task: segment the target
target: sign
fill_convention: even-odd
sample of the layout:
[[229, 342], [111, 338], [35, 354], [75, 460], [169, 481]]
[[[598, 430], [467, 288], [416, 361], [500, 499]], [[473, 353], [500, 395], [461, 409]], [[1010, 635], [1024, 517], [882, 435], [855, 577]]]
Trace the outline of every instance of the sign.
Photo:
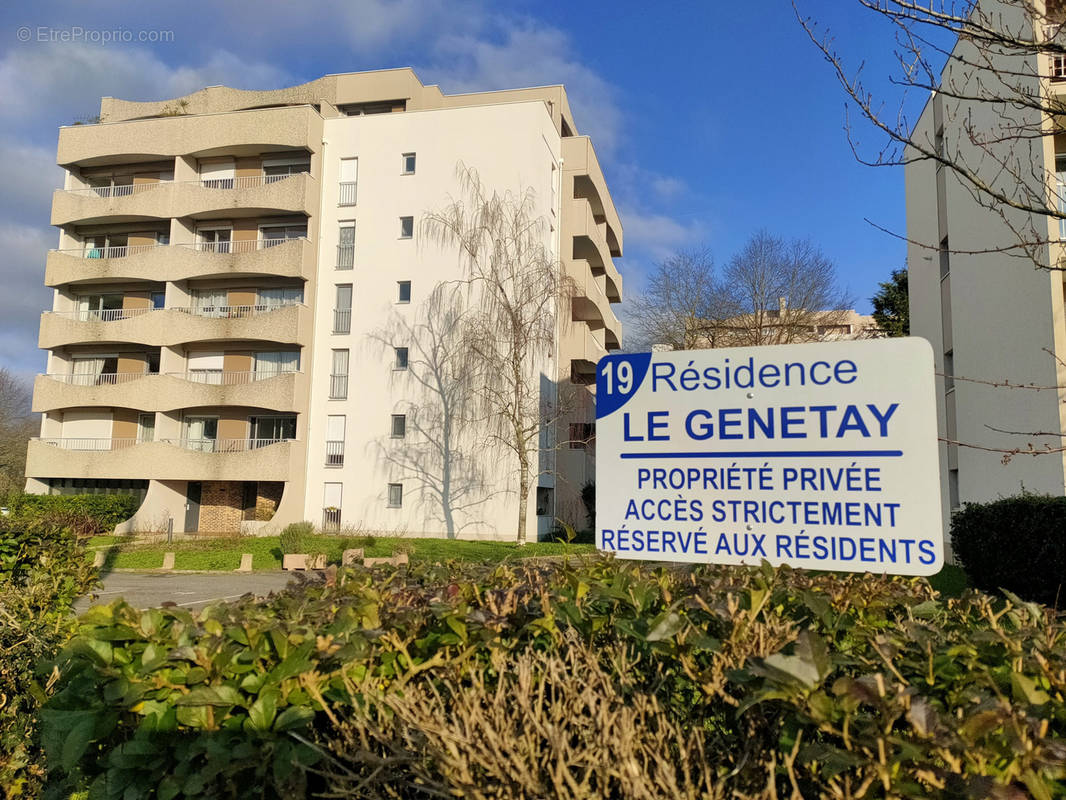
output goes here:
[[900, 338], [763, 347], [609, 355], [597, 366], [597, 548], [623, 558], [723, 564], [783, 564], [812, 569], [917, 575], [935, 574], [943, 566], [943, 540], [932, 350], [923, 338]]

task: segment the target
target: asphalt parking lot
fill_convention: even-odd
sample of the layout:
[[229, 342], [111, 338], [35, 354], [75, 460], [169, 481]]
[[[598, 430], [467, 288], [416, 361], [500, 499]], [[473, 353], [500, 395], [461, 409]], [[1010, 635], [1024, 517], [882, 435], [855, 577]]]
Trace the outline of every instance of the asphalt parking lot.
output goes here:
[[284, 588], [292, 578], [289, 574], [268, 572], [247, 574], [157, 573], [110, 572], [102, 576], [103, 587], [92, 596], [82, 597], [74, 608], [79, 614], [94, 604], [107, 604], [121, 597], [136, 607], [154, 607], [169, 601], [181, 607], [196, 609], [214, 601], [236, 599], [248, 593], [264, 596]]

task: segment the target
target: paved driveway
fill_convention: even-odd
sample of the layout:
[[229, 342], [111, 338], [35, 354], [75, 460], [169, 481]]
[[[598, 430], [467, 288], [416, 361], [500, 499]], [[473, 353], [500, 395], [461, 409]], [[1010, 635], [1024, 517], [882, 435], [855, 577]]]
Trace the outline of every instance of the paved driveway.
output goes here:
[[76, 603], [75, 610], [80, 613], [93, 604], [105, 604], [124, 597], [131, 605], [151, 608], [169, 600], [182, 607], [197, 609], [215, 600], [236, 599], [247, 593], [265, 595], [285, 587], [291, 578], [288, 574], [271, 572], [246, 574], [228, 573], [213, 574], [195, 573], [149, 573], [111, 572], [103, 576], [103, 587], [96, 594], [95, 600], [85, 596]]

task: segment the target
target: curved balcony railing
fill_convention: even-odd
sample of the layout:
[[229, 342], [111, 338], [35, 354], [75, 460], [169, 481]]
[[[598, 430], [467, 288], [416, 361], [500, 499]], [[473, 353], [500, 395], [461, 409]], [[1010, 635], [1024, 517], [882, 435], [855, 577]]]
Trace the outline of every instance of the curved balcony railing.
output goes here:
[[284, 369], [279, 370], [239, 371], [205, 370], [192, 370], [184, 372], [167, 372], [166, 375], [199, 384], [225, 386], [244, 385], [258, 381], [296, 373], [300, 370]]
[[159, 374], [150, 372], [131, 372], [129, 373], [99, 373], [87, 374], [53, 373], [42, 374], [42, 377], [75, 386], [106, 386], [122, 384], [143, 378], [147, 376]]
[[262, 175], [200, 179], [188, 181], [156, 181], [134, 184], [92, 187], [58, 190], [74, 196], [109, 198], [126, 197], [161, 188], [184, 185], [200, 186], [213, 189], [247, 189], [275, 183], [309, 172], [298, 172], [279, 175]]
[[282, 438], [244, 438], [240, 439], [224, 438], [180, 438], [178, 439], [164, 439], [158, 440], [164, 443], [178, 446], [183, 449], [208, 453], [234, 453], [251, 451], [272, 445], [293, 440]]
[[83, 322], [112, 322], [139, 317], [151, 312], [164, 310], [159, 308], [149, 307], [142, 308], [118, 309], [84, 309], [72, 311], [54, 311], [46, 310], [44, 313], [67, 319]]
[[147, 440], [134, 437], [118, 438], [70, 437], [47, 438], [42, 437], [36, 440], [48, 445], [67, 450], [92, 451], [110, 451], [130, 447]]
[[307, 240], [307, 237], [288, 237], [229, 241], [223, 242], [202, 242], [167, 244], [152, 243], [137, 245], [132, 245], [68, 248], [58, 249], [51, 251], [61, 254], [89, 259], [109, 259], [122, 258], [156, 250], [158, 248], [179, 247], [198, 252], [221, 254], [235, 254], [265, 250], [295, 240]]

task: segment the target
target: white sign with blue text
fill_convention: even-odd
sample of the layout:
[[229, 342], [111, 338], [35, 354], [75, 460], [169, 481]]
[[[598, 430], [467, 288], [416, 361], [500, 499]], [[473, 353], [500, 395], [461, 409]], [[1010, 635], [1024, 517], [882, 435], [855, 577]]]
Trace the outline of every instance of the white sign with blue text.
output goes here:
[[597, 371], [597, 547], [621, 558], [728, 564], [785, 564], [802, 568], [911, 575], [933, 575], [943, 566], [943, 541], [932, 350], [923, 338], [899, 338], [765, 347], [610, 355], [600, 360]]

